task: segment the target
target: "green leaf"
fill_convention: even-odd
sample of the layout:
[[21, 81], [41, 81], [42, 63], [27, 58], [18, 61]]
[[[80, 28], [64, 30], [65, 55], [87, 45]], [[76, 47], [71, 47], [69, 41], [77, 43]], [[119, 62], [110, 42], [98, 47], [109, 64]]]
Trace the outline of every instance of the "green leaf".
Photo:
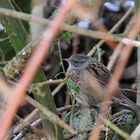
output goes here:
[[63, 32], [63, 36], [70, 45], [71, 34], [73, 33], [68, 32], [64, 31], [66, 32]]
[[80, 91], [76, 84], [70, 81], [67, 82], [68, 87], [77, 93], [81, 92]]

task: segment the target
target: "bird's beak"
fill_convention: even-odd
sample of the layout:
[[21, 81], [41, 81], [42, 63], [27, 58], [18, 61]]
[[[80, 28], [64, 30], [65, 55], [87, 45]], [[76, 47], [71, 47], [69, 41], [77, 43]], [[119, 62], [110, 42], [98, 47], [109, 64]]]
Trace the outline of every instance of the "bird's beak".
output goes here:
[[69, 62], [70, 61], [69, 58], [65, 58], [67, 59], [63, 59], [64, 61]]

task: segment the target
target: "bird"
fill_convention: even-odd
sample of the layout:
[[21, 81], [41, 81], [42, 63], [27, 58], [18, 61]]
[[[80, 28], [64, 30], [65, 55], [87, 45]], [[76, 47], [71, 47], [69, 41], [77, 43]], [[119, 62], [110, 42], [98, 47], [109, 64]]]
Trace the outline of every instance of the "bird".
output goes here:
[[[107, 93], [105, 90], [107, 88], [108, 84], [112, 77], [112, 75], [110, 71], [100, 62], [96, 60], [89, 56], [82, 54], [75, 54], [64, 60], [68, 62], [69, 66], [68, 65], [67, 73], [68, 81], [69, 81], [75, 84], [79, 89], [79, 93], [76, 93], [76, 92], [72, 90], [71, 92], [72, 94], [80, 105], [89, 107], [90, 106], [96, 106], [100, 105], [104, 100]], [[120, 104], [120, 106], [125, 105], [123, 106], [137, 113], [140, 112], [140, 106], [137, 105], [126, 96], [124, 91], [123, 90], [119, 85], [119, 83], [114, 80], [114, 84], [116, 84], [118, 88], [117, 93], [116, 95], [112, 97], [112, 105], [116, 106]]]

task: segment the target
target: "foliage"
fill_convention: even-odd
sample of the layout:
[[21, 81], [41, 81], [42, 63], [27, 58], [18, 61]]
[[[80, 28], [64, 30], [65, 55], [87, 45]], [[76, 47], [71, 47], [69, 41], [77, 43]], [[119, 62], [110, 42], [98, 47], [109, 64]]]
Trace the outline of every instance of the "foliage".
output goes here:
[[[64, 81], [57, 86], [57, 83], [53, 84], [50, 81], [55, 77], [62, 71], [61, 65], [67, 69], [67, 64], [62, 64], [62, 58], [66, 58], [75, 53], [83, 53], [87, 54], [90, 50], [96, 50], [91, 55], [99, 60], [101, 60], [106, 66], [113, 52], [117, 48], [110, 47], [109, 44], [114, 44], [107, 41], [109, 40], [101, 40], [101, 46], [97, 45], [98, 40], [93, 38], [90, 33], [91, 29], [102, 30], [102, 26], [98, 25], [94, 25], [91, 20], [91, 24], [86, 30], [90, 30], [86, 36], [81, 35], [77, 34], [74, 30], [76, 27], [65, 24], [61, 26], [70, 27], [73, 29], [72, 33], [68, 31], [64, 28], [65, 31], [61, 31], [58, 36], [52, 44], [53, 48], [49, 51], [49, 55], [46, 60], [44, 60], [43, 64], [36, 76], [33, 82], [36, 86], [31, 87], [28, 91], [31, 97], [41, 104], [42, 108], [46, 108], [55, 114], [62, 117], [67, 124], [71, 125], [70, 128], [75, 130], [76, 134], [71, 135], [71, 133], [65, 129], [62, 131], [60, 127], [54, 123], [47, 120], [49, 119], [39, 111], [33, 118], [40, 116], [42, 120], [43, 128], [41, 124], [36, 130], [32, 127], [24, 124], [27, 128], [29, 127], [32, 131], [27, 132], [25, 138], [30, 139], [39, 139], [44, 136], [44, 132], [52, 138], [56, 137], [56, 139], [61, 140], [64, 138], [62, 137], [68, 138], [72, 137], [76, 140], [84, 139], [89, 137], [89, 134], [94, 127], [98, 118], [99, 109], [93, 107], [86, 109], [75, 105], [75, 101], [71, 100], [70, 96], [65, 96], [69, 87], [70, 91], [69, 94], [73, 93], [78, 96], [80, 93], [79, 87], [72, 82], [68, 81]], [[30, 35], [29, 22], [24, 22], [18, 19], [6, 16], [0, 16], [0, 22], [4, 27], [6, 31], [0, 32], [0, 59], [1, 65], [6, 75], [9, 79], [17, 82], [22, 76], [24, 69], [40, 40], [43, 36], [38, 34], [38, 38], [32, 42], [30, 42]], [[108, 119], [117, 126], [121, 129], [129, 134], [134, 130], [139, 123], [133, 111], [128, 110], [123, 110], [115, 112], [109, 112]], [[7, 0], [0, 0], [0, 7], [2, 7], [17, 11], [31, 13], [31, 0], [26, 1], [22, 0], [17, 0], [13, 1]], [[126, 9], [124, 8], [117, 12], [111, 12], [107, 9], [101, 7], [103, 11], [101, 19], [104, 19], [105, 33], [110, 27], [114, 26], [116, 19], [113, 18], [117, 16], [117, 19], [120, 19], [122, 15], [122, 10], [125, 14]], [[118, 135], [118, 133], [109, 127], [105, 127], [105, 130], [101, 131], [100, 139], [112, 139], [117, 140], [122, 139], [122, 136]], [[70, 15], [71, 17], [66, 20], [67, 23], [76, 23], [80, 22], [81, 14], [85, 19], [85, 17], [89, 18], [91, 13], [89, 14], [93, 9], [87, 10], [88, 14], [84, 13], [83, 16], [81, 13], [85, 7], [80, 8], [82, 9], [77, 9], [77, 15], [73, 17], [74, 10]], [[57, 7], [53, 7], [46, 16], [48, 19], [52, 20], [55, 16], [58, 11]], [[51, 83], [50, 87], [48, 84], [39, 87], [37, 84], [46, 81], [48, 74], [51, 78], [51, 80], [47, 81]], [[61, 109], [61, 106], [68, 107], [66, 106], [72, 103], [71, 107], [63, 111], [59, 115], [57, 110]], [[122, 33], [127, 24], [127, 20], [119, 29], [118, 27], [116, 32]], [[52, 89], [53, 90], [58, 93], [54, 98], [51, 94]], [[127, 66], [137, 62], [135, 59], [131, 59], [131, 63]], [[137, 10], [139, 7], [139, 1], [136, 0], [136, 4]], [[123, 36], [128, 34], [121, 34], [119, 37], [120, 41]], [[133, 77], [133, 82], [131, 82], [131, 85], [135, 84], [134, 81], [136, 77]], [[67, 88], [62, 85], [66, 82]], [[53, 1], [49, 1], [50, 5], [53, 4]], [[60, 74], [60, 78], [63, 78], [64, 76]], [[24, 116], [29, 115], [29, 113], [25, 113]], [[128, 86], [130, 81], [127, 82], [125, 81]], [[139, 57], [139, 48], [138, 50], [138, 59]], [[137, 50], [134, 50], [133, 56]], [[139, 81], [138, 83], [138, 92], [139, 90]], [[37, 40], [37, 44], [33, 42]], [[60, 108], [56, 110], [56, 106]], [[52, 119], [56, 121], [52, 115]], [[46, 3], [45, 7], [49, 6]], [[122, 8], [123, 4], [119, 6]], [[135, 69], [131, 70], [135, 72]], [[27, 123], [26, 120], [22, 120]], [[21, 132], [25, 131], [23, 129]]]

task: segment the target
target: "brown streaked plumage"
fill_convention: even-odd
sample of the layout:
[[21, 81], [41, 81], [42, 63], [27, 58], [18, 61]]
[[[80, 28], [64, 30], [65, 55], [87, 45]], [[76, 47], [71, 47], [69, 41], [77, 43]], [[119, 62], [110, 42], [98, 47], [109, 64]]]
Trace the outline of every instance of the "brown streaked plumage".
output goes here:
[[[80, 89], [80, 93], [78, 95], [76, 94], [77, 101], [82, 105], [87, 106], [97, 105], [101, 103], [104, 99], [106, 93], [104, 90], [108, 84], [109, 80], [111, 79], [112, 75], [108, 69], [101, 63], [91, 57], [85, 55], [79, 54], [75, 54], [77, 55], [73, 55], [69, 58], [65, 60], [70, 64], [67, 70], [67, 71], [69, 79], [70, 80], [76, 84], [79, 88]], [[128, 108], [136, 112], [140, 112], [140, 107], [134, 103], [129, 99], [126, 97], [122, 89], [120, 88], [118, 83], [114, 81], [114, 84], [117, 84], [118, 88], [118, 93], [115, 97], [115, 99], [117, 99], [120, 103], [125, 105], [129, 107]], [[114, 100], [113, 98], [113, 102], [114, 104]]]

